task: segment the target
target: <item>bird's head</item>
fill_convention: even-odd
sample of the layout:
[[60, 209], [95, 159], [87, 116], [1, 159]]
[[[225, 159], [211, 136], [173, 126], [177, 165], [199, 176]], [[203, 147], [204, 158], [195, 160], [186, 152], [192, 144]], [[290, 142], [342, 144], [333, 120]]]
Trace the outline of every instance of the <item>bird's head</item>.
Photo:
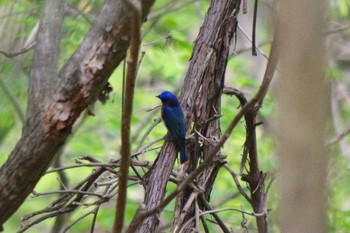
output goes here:
[[163, 105], [169, 106], [172, 107], [177, 107], [179, 106], [179, 102], [176, 96], [172, 93], [168, 91], [165, 91], [160, 94], [161, 95], [155, 96], [157, 97], [162, 101]]

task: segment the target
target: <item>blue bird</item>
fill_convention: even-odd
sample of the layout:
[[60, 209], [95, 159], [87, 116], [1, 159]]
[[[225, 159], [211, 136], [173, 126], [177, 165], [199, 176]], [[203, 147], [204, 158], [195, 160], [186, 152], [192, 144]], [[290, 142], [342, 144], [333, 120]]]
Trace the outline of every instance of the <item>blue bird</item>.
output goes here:
[[162, 101], [162, 117], [165, 124], [167, 128], [171, 138], [176, 144], [180, 153], [180, 164], [184, 163], [187, 159], [185, 151], [186, 143], [186, 132], [185, 127], [184, 114], [182, 109], [176, 96], [172, 93], [168, 91], [164, 91], [160, 95], [156, 96]]

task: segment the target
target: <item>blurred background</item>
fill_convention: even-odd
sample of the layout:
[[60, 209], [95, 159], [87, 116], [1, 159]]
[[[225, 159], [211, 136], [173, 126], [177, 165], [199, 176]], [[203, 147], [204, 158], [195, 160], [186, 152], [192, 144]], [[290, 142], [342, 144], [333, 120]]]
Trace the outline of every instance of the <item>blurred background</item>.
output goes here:
[[[142, 61], [138, 74], [132, 122], [133, 152], [167, 133], [164, 124], [158, 124], [142, 142], [142, 137], [150, 127], [160, 116], [159, 109], [153, 109], [161, 103], [155, 96], [164, 90], [170, 90], [179, 95], [190, 58], [194, 42], [209, 6], [209, 0], [163, 0], [156, 2], [146, 22], [143, 26]], [[329, 25], [325, 25], [324, 32], [327, 36], [327, 54], [328, 66], [325, 71], [327, 80], [331, 84], [332, 92], [330, 97], [332, 117], [328, 127], [332, 129], [326, 144], [330, 147], [328, 190], [330, 232], [341, 233], [349, 232], [350, 226], [350, 136], [350, 81], [349, 77], [350, 63], [350, 0], [329, 1], [328, 17]], [[0, 165], [4, 163], [20, 137], [26, 110], [28, 81], [41, 9], [41, 0], [0, 0], [0, 90]], [[51, 166], [58, 167], [73, 165], [77, 159], [89, 155], [105, 163], [112, 159], [119, 159], [122, 86], [124, 67], [120, 66], [108, 81], [113, 89], [106, 104], [96, 103], [94, 112], [95, 116], [82, 115], [76, 123], [71, 137]], [[248, 0], [247, 14], [240, 12], [238, 20], [237, 38], [232, 45], [224, 86], [237, 88], [244, 93], [248, 99], [255, 94], [263, 77], [269, 53], [278, 6], [278, 1], [272, 0], [259, 1], [257, 28], [257, 44], [259, 48], [257, 56], [251, 56], [251, 41], [253, 2]], [[101, 0], [67, 0], [60, 53], [59, 68], [64, 64], [79, 45], [104, 1]], [[271, 91], [265, 99], [263, 107], [259, 114], [259, 120], [263, 123], [257, 129], [257, 134], [260, 168], [265, 172], [278, 175], [276, 168], [276, 147], [273, 136], [275, 116], [274, 85], [272, 84]], [[214, 186], [211, 197], [211, 202], [215, 208], [229, 207], [252, 211], [250, 205], [238, 193], [231, 176], [226, 170], [222, 170]], [[68, 187], [72, 187], [92, 172], [93, 168], [82, 167], [68, 170], [61, 173], [56, 172], [45, 175], [35, 189], [36, 193], [60, 190], [60, 180]], [[22, 216], [41, 209], [49, 205], [59, 195], [46, 195], [33, 198], [29, 196], [21, 207], [4, 226], [6, 232], [15, 232], [20, 228]], [[232, 169], [239, 171], [243, 145], [245, 138], [245, 127], [243, 122], [234, 131], [222, 151]], [[102, 205], [97, 216], [95, 232], [109, 232], [114, 219], [115, 205], [113, 199]], [[255, 230], [255, 218], [231, 211], [224, 211], [219, 214], [232, 229], [244, 232], [242, 224]], [[223, 95], [221, 126], [223, 131], [238, 111], [239, 103], [235, 97]], [[134, 185], [129, 188], [126, 221], [130, 222], [136, 209], [143, 200], [143, 189], [141, 185]], [[279, 232], [277, 227], [278, 219], [275, 211], [277, 207], [276, 183], [272, 181], [268, 194], [269, 221], [271, 232]], [[54, 225], [59, 223], [54, 219], [49, 219], [31, 228], [26, 232], [55, 232]], [[92, 214], [73, 225], [69, 232], [88, 232], [92, 221]], [[66, 225], [74, 222], [85, 212], [89, 212], [91, 207], [81, 207], [78, 211], [66, 215], [64, 221]], [[172, 223], [174, 202], [166, 208], [161, 216], [163, 224]], [[162, 141], [152, 146], [153, 150], [142, 154], [139, 158], [154, 161]], [[166, 192], [171, 192], [176, 186], [170, 182]]]

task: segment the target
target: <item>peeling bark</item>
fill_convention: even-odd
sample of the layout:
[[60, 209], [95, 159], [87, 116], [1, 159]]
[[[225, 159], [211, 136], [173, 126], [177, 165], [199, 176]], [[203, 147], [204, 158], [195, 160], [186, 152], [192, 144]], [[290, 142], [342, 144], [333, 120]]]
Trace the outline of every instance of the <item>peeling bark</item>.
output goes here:
[[[61, 147], [71, 132], [73, 124], [88, 105], [94, 103], [105, 86], [111, 74], [124, 58], [129, 45], [131, 21], [131, 15], [122, 1], [107, 0], [80, 46], [60, 71], [57, 78], [51, 73], [47, 73], [53, 69], [45, 69], [46, 63], [39, 63], [34, 61], [34, 70], [31, 74], [27, 115], [21, 138], [0, 170], [0, 226], [16, 211], [33, 189], [48, 167], [55, 154]], [[155, 0], [143, 0], [143, 19], [147, 15]], [[48, 40], [38, 41], [36, 50], [46, 48], [47, 43], [54, 43]], [[48, 59], [41, 53], [35, 59], [42, 61]], [[45, 17], [50, 19], [50, 15], [43, 15], [43, 23], [45, 23]], [[45, 32], [46, 28], [40, 29]]]

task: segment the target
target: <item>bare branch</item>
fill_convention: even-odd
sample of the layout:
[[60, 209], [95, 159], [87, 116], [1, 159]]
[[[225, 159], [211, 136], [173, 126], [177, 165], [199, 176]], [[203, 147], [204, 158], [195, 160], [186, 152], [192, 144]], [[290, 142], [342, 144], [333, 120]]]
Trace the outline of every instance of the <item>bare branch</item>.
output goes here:
[[253, 17], [252, 34], [252, 55], [255, 56], [257, 55], [256, 48], [256, 24], [257, 18], [258, 4], [258, 0], [255, 0], [254, 3], [254, 10]]
[[69, 229], [78, 222], [85, 218], [91, 214], [94, 214], [95, 216], [95, 210], [91, 210], [93, 211], [90, 211], [86, 213], [79, 217], [68, 226], [63, 230], [63, 233], [69, 232], [68, 231]]
[[50, 170], [44, 173], [47, 174], [63, 170], [71, 169], [75, 168], [84, 167], [109, 167], [113, 168], [119, 166], [119, 163], [87, 163], [83, 164], [80, 164], [72, 165], [61, 167], [55, 168]]
[[[138, 152], [140, 149], [144, 141], [151, 132], [155, 126], [157, 126], [161, 121], [160, 117], [159, 119], [158, 117], [157, 120], [155, 120], [151, 126], [150, 126], [142, 137], [139, 142], [136, 150], [134, 151]], [[147, 119], [149, 119], [148, 117]]]
[[[250, 38], [249, 37], [247, 33], [238, 25], [238, 29], [243, 33], [244, 37], [246, 37], [247, 40], [253, 43], [252, 39]], [[262, 56], [268, 60], [269, 59], [268, 57], [262, 50], [259, 46], [257, 47], [256, 45], [255, 49], [256, 49], [260, 52]]]
[[87, 195], [96, 196], [102, 198], [103, 196], [103, 195], [93, 192], [80, 191], [76, 190], [59, 190], [57, 191], [51, 191], [40, 193], [34, 191], [32, 192], [33, 196], [34, 197], [38, 197], [47, 195], [58, 194], [68, 193], [71, 194], [78, 194]]
[[[231, 232], [225, 224], [224, 222], [215, 211], [214, 213], [213, 211], [212, 215], [215, 219], [218, 224], [224, 233], [231, 233]], [[210, 211], [214, 210], [213, 209], [203, 195], [199, 195], [201, 196], [199, 197], [201, 201], [204, 205], [206, 209], [206, 210]]]
[[343, 132], [337, 136], [333, 139], [328, 141], [325, 145], [327, 147], [333, 145], [337, 143], [343, 139], [349, 134], [350, 134], [350, 128], [347, 129]]
[[8, 58], [12, 58], [23, 54], [27, 52], [33, 48], [35, 48], [33, 47], [37, 44], [36, 43], [32, 43], [32, 44], [28, 46], [24, 49], [20, 51], [16, 52], [7, 52], [0, 50], [0, 54], [1, 54]]
[[249, 197], [245, 191], [244, 191], [239, 182], [237, 178], [237, 174], [226, 164], [225, 163], [224, 167], [231, 175], [233, 178], [237, 188], [240, 194], [251, 204], [252, 202], [251, 198], [249, 198]]
[[[257, 213], [245, 211], [241, 209], [235, 208], [222, 208], [220, 209], [216, 209], [212, 210], [204, 211], [199, 214], [199, 216], [203, 216], [203, 215], [216, 213], [226, 211], [236, 211], [241, 213], [244, 214], [252, 216], [259, 217], [267, 215], [267, 211], [266, 213]], [[188, 220], [188, 222], [182, 227], [185, 228], [187, 224], [194, 220], [195, 216]], [[230, 232], [229, 230], [228, 232]]]
[[131, 157], [130, 127], [134, 95], [135, 84], [136, 80], [138, 65], [138, 60], [141, 37], [140, 29], [141, 25], [141, 17], [142, 7], [140, 2], [134, 2], [131, 0], [124, 0], [133, 13], [131, 30], [130, 55], [127, 66], [127, 71], [124, 96], [125, 94], [122, 112], [121, 139], [121, 160], [118, 195], [116, 205], [116, 213], [112, 233], [118, 233], [122, 232], [124, 221], [126, 204], [127, 190], [128, 175]]
[[171, 12], [179, 10], [187, 6], [196, 2], [198, 0], [188, 0], [184, 2], [172, 2], [166, 5], [160, 9], [150, 14], [149, 19], [149, 20], [153, 20], [157, 19], [162, 16]]

